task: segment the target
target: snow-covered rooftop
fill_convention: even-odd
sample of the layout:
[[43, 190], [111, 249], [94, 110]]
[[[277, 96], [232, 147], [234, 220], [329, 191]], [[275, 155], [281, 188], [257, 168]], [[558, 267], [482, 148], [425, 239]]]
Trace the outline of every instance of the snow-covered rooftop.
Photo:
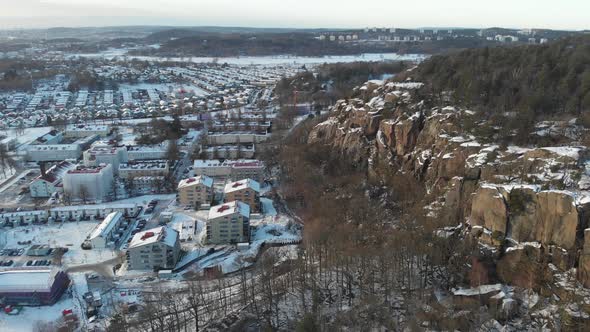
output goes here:
[[226, 203], [216, 206], [212, 207], [209, 211], [208, 219], [214, 219], [230, 215], [237, 213], [241, 214], [246, 217], [250, 217], [250, 207], [246, 204], [242, 202], [238, 201], [231, 201], [233, 202]]
[[213, 185], [213, 179], [209, 177], [205, 176], [198, 176], [196, 177], [192, 177], [185, 179], [181, 180], [178, 185], [178, 189], [198, 185], [203, 185], [211, 188]]
[[0, 271], [0, 292], [15, 292], [19, 291], [26, 292], [49, 292], [57, 270], [47, 269], [36, 269], [32, 268], [30, 269]]
[[175, 243], [178, 238], [179, 234], [176, 230], [168, 227], [163, 226], [156, 228], [137, 233], [132, 239], [130, 243], [129, 248], [134, 248], [154, 243], [159, 242], [166, 244], [167, 246], [174, 247]]
[[106, 216], [106, 217], [94, 230], [89, 237], [89, 239], [92, 239], [103, 236], [109, 233], [118, 223], [123, 216], [121, 212], [113, 212]]
[[228, 183], [225, 187], [223, 192], [228, 193], [241, 190], [248, 188], [249, 188], [257, 192], [260, 192], [260, 185], [258, 182], [251, 179], [244, 179], [239, 181]]

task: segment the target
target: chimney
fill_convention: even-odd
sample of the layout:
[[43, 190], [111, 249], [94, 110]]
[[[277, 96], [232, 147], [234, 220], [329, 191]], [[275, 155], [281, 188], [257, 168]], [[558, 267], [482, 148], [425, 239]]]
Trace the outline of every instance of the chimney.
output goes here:
[[43, 178], [46, 174], [46, 169], [45, 162], [41, 162], [39, 163], [40, 165], [40, 169], [41, 175]]

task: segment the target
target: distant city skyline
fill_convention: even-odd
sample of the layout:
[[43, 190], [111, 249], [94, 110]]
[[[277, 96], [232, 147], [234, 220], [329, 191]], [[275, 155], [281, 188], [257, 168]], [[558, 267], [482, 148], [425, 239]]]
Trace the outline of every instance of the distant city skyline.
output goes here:
[[22, 0], [6, 0], [0, 13], [0, 29], [19, 28], [72, 27], [140, 25], [191, 26], [229, 26], [295, 28], [343, 28], [390, 27], [416, 28], [425, 26], [434, 27], [464, 27], [483, 28], [490, 27], [555, 29], [566, 30], [581, 30], [590, 29], [590, 1], [580, 0], [565, 0], [558, 2], [546, 0], [498, 0], [491, 2], [460, 0], [434, 1], [396, 2], [389, 0], [375, 0], [368, 2], [341, 0], [245, 0], [239, 1], [229, 0]]

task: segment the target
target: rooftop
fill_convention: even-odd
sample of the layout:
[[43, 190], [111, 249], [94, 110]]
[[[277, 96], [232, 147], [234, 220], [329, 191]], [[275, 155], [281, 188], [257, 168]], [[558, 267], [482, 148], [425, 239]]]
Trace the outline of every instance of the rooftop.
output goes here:
[[211, 160], [194, 160], [194, 168], [218, 167], [264, 167], [264, 165], [261, 161], [254, 159], [246, 159], [230, 160], [226, 160], [222, 161], [217, 159]]
[[143, 161], [139, 162], [127, 163], [120, 164], [119, 169], [165, 169], [167, 165], [167, 161], [165, 160], [154, 160], [150, 161]]
[[26, 269], [15, 269], [4, 271], [0, 271], [0, 293], [5, 292], [49, 292], [54, 281], [57, 270], [54, 270], [45, 268], [41, 269], [28, 268]]
[[73, 168], [75, 164], [65, 161], [63, 161], [51, 167], [45, 174], [40, 175], [31, 182], [33, 182], [38, 180], [42, 180], [54, 184], [60, 182], [61, 178], [65, 173]]
[[228, 193], [241, 190], [248, 188], [249, 188], [257, 192], [260, 192], [260, 185], [258, 182], [251, 179], [244, 179], [239, 181], [228, 183], [225, 187], [223, 192]]
[[233, 202], [226, 203], [216, 206], [212, 207], [209, 211], [208, 219], [215, 219], [221, 217], [238, 213], [246, 217], [250, 217], [250, 209], [248, 205], [242, 202], [238, 201], [231, 201]]
[[178, 237], [178, 232], [175, 230], [168, 227], [164, 226], [148, 230], [135, 234], [131, 241], [129, 245], [129, 249], [138, 247], [153, 243], [160, 242], [172, 247], [175, 245], [176, 240]]
[[203, 185], [207, 187], [212, 187], [213, 185], [213, 179], [209, 177], [205, 176], [196, 176], [198, 177], [193, 177], [181, 180], [178, 185], [178, 189], [197, 185]]
[[113, 212], [106, 216], [106, 217], [93, 231], [90, 235], [88, 239], [92, 239], [103, 236], [110, 232], [117, 224], [122, 217], [123, 216], [121, 212]]
[[74, 169], [67, 171], [67, 174], [95, 174], [99, 173], [103, 170], [110, 166], [110, 164], [106, 165], [105, 164], [101, 164], [101, 165], [94, 167], [88, 167], [79, 165]]

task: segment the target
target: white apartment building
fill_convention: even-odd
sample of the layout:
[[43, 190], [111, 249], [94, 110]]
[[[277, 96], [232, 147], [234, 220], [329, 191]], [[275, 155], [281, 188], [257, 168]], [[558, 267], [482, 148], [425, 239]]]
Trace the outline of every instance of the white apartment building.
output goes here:
[[212, 244], [224, 244], [249, 242], [250, 236], [250, 209], [248, 205], [239, 201], [235, 201], [212, 207], [209, 212], [206, 228], [207, 243]]
[[90, 167], [78, 166], [74, 169], [68, 171], [64, 176], [63, 182], [64, 190], [64, 194], [68, 195], [72, 201], [79, 201], [102, 202], [107, 201], [112, 192], [114, 179], [112, 165], [108, 164], [103, 164], [96, 167]]
[[71, 160], [75, 160], [79, 158], [82, 154], [81, 148], [79, 144], [53, 144], [49, 145], [29, 145], [27, 148], [27, 160], [35, 162], [56, 161]]
[[152, 160], [165, 159], [168, 148], [167, 142], [156, 145], [148, 146], [127, 146], [128, 161], [141, 160]]
[[168, 161], [164, 160], [150, 160], [148, 161], [134, 161], [127, 163], [121, 163], [119, 166], [119, 176], [124, 179], [128, 178], [137, 177], [151, 177], [160, 176], [164, 177], [168, 175], [169, 171], [169, 166]]
[[106, 216], [106, 217], [91, 233], [85, 242], [92, 248], [101, 248], [114, 247], [115, 242], [121, 239], [126, 227], [122, 212], [112, 212]]
[[179, 233], [175, 230], [171, 228], [163, 226], [135, 234], [130, 243], [127, 252], [127, 257], [128, 269], [133, 270], [138, 270], [171, 269], [175, 267], [180, 255], [180, 248]]
[[75, 165], [71, 163], [66, 161], [62, 161], [52, 167], [47, 171], [36, 178], [29, 184], [30, 193], [32, 198], [46, 198], [50, 197], [54, 193], [63, 190], [62, 180], [65, 173], [75, 167]]
[[116, 147], [102, 144], [98, 144], [83, 153], [84, 165], [88, 167], [95, 167], [101, 164], [111, 164], [116, 175], [119, 170], [119, 164], [127, 162], [127, 149], [124, 147]]
[[252, 159], [226, 160], [222, 161], [214, 159], [215, 160], [195, 160], [194, 163], [193, 168], [195, 175], [203, 175], [211, 177], [219, 177], [230, 178], [235, 181], [248, 178], [252, 179], [259, 182], [262, 182], [264, 178], [264, 163], [260, 161]]

